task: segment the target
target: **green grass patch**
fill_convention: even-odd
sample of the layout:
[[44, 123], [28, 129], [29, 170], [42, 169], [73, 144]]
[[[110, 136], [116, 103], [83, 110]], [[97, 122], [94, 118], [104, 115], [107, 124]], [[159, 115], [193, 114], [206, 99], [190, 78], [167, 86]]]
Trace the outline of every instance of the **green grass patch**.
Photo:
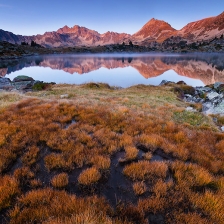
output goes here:
[[43, 83], [37, 83], [33, 85], [32, 89], [36, 91], [40, 91], [45, 89], [47, 86], [47, 84]]
[[193, 126], [210, 126], [208, 117], [207, 117], [201, 113], [195, 112], [185, 111], [181, 111], [183, 112], [174, 112], [173, 117], [174, 120], [179, 123], [185, 123], [189, 124]]

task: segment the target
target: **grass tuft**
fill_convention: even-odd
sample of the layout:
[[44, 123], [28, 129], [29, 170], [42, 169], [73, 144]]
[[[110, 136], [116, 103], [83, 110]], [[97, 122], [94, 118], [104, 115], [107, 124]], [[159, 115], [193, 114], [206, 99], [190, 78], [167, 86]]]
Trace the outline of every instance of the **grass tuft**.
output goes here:
[[83, 171], [82, 172], [79, 176], [78, 179], [79, 184], [89, 186], [87, 185], [91, 185], [98, 182], [100, 180], [101, 176], [100, 172], [94, 167], [90, 168], [89, 168]]
[[69, 182], [69, 178], [67, 173], [61, 173], [57, 175], [52, 178], [51, 183], [53, 187], [58, 188], [63, 188], [67, 186]]

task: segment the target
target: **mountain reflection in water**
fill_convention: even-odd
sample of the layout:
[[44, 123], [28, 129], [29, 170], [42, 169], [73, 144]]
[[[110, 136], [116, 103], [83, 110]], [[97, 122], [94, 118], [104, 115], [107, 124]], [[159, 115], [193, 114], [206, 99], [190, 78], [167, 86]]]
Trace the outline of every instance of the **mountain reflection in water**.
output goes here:
[[[91, 74], [96, 75], [97, 73], [92, 72], [103, 68], [107, 68], [110, 76], [110, 69], [125, 68], [133, 68], [139, 75], [140, 73], [139, 79], [143, 77], [150, 81], [151, 78], [159, 77], [166, 72], [171, 71], [177, 76], [179, 76], [179, 80], [183, 80], [185, 77], [189, 79], [192, 85], [197, 81], [201, 81], [205, 85], [211, 84], [217, 82], [224, 82], [224, 54], [184, 54], [180, 55], [164, 54], [123, 54], [125, 55], [117, 54], [105, 55], [104, 54], [98, 55], [51, 55], [39, 56], [23, 58], [19, 60], [8, 61], [0, 62], [0, 76], [12, 78], [18, 75], [24, 74], [25, 70], [30, 67], [35, 67], [50, 68], [54, 70], [62, 70], [60, 81], [56, 82], [66, 83], [67, 81], [62, 79], [65, 77], [65, 73], [82, 75], [89, 72], [89, 81], [94, 80], [94, 78]], [[45, 81], [44, 76], [48, 75], [43, 73], [38, 76], [39, 80]], [[167, 76], [167, 79], [173, 82], [172, 77]], [[126, 86], [123, 84], [118, 82], [117, 86]], [[76, 80], [72, 79], [72, 83], [76, 83]], [[110, 78], [113, 79], [118, 76], [114, 76]], [[145, 84], [144, 80], [139, 82]], [[28, 76], [32, 76], [31, 72]], [[53, 82], [56, 80], [50, 80]], [[131, 79], [132, 76], [128, 77]], [[122, 76], [121, 72], [120, 76]]]

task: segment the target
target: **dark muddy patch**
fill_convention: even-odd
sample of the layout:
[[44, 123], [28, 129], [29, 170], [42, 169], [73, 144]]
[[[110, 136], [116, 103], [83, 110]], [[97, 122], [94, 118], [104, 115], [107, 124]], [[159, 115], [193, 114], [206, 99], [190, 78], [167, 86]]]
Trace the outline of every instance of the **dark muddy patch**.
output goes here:
[[72, 194], [76, 194], [78, 196], [84, 196], [82, 197], [89, 195], [94, 194], [95, 190], [95, 186], [91, 186], [87, 188], [82, 187], [78, 182], [78, 178], [82, 171], [90, 167], [88, 166], [84, 166], [80, 168], [75, 168], [75, 169], [68, 173], [69, 177], [69, 183], [67, 187], [66, 188], [67, 191]]
[[163, 215], [161, 214], [155, 214], [151, 213], [150, 215], [149, 213], [148, 219], [149, 223], [152, 224], [165, 224], [165, 220]]
[[[92, 185], [87, 187], [83, 186], [78, 183], [78, 178], [82, 171], [90, 167], [89, 165], [85, 165], [82, 167], [74, 167], [74, 169], [66, 172], [69, 176], [69, 181], [68, 185], [65, 189], [68, 193], [76, 195], [80, 197], [95, 195], [103, 196], [110, 204], [114, 209], [121, 204], [134, 204], [136, 205], [139, 198], [143, 198], [150, 197], [152, 193], [149, 190], [140, 196], [136, 196], [133, 190], [133, 181], [125, 176], [123, 173], [124, 166], [128, 163], [121, 163], [120, 160], [125, 158], [125, 151], [121, 149], [120, 151], [114, 154], [111, 158], [111, 162], [110, 169], [102, 172], [101, 171], [102, 177], [98, 183]], [[64, 171], [62, 170], [52, 170], [50, 171], [46, 168], [44, 160], [45, 157], [54, 151], [45, 144], [39, 145], [40, 151], [39, 157], [35, 165], [31, 169], [35, 174], [35, 179], [39, 179], [42, 184], [41, 188], [51, 187], [51, 179], [56, 175]], [[162, 150], [156, 150], [153, 152], [153, 156], [150, 161], [167, 161], [170, 157], [165, 154]], [[161, 224], [165, 223], [162, 215], [159, 214], [157, 215], [150, 214], [148, 217], [149, 223]], [[19, 157], [11, 168], [9, 172], [13, 174], [15, 170], [22, 167], [23, 165]], [[8, 223], [7, 217], [7, 213], [9, 209], [1, 212], [0, 217], [0, 223]], [[138, 155], [136, 161], [139, 161], [144, 159], [145, 150], [139, 149]], [[172, 180], [172, 173], [168, 170], [166, 181]], [[151, 184], [149, 180], [146, 183], [148, 189], [150, 189]], [[25, 187], [23, 193], [25, 193], [30, 189]], [[130, 161], [130, 163], [135, 162], [135, 161]]]
[[49, 173], [48, 169], [46, 168], [44, 160], [45, 156], [49, 155], [51, 152], [51, 150], [47, 147], [43, 147], [45, 148], [41, 149], [40, 155], [39, 159], [40, 158], [37, 163], [36, 170], [37, 168], [36, 174], [36, 178], [40, 180], [43, 186], [49, 186], [50, 184], [51, 177], [53, 174], [53, 172]]
[[19, 168], [20, 168], [24, 165], [23, 164], [20, 158], [18, 158], [15, 162], [11, 164], [11, 166], [8, 170], [7, 174], [13, 175], [13, 174], [15, 171], [16, 170]]
[[157, 154], [153, 154], [152, 159], [151, 157], [150, 161], [164, 161], [164, 158], [161, 156]]
[[0, 214], [0, 222], [1, 224], [5, 224], [9, 223], [9, 218], [7, 214], [8, 214], [8, 209], [3, 209]]
[[119, 159], [124, 157], [124, 152], [118, 152], [112, 157], [111, 162], [110, 173], [107, 182], [102, 187], [101, 185], [102, 190], [102, 194], [109, 202], [115, 208], [117, 204], [122, 201], [123, 202], [130, 203], [135, 203], [137, 202], [137, 198], [134, 193], [132, 189], [132, 181], [126, 178], [123, 174], [123, 166], [119, 163]]
[[158, 149], [155, 150], [153, 154], [155, 157], [156, 155], [158, 159], [160, 157], [164, 160], [173, 160], [171, 161], [175, 160], [175, 158], [172, 154], [168, 154], [163, 151], [163, 150], [158, 148]]
[[146, 147], [145, 145], [139, 144], [135, 146], [140, 150], [144, 152], [150, 152], [151, 151], [150, 148]]

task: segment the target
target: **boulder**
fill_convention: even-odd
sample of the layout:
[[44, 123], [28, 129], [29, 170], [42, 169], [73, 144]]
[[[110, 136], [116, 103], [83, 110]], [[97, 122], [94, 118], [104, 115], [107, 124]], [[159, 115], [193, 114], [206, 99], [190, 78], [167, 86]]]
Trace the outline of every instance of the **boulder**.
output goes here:
[[220, 82], [216, 82], [214, 85], [214, 88], [217, 89], [221, 86], [220, 85], [224, 84], [224, 83]]
[[13, 85], [15, 89], [23, 91], [31, 91], [33, 86], [33, 81], [23, 81], [19, 82], [13, 82]]
[[18, 82], [29, 81], [33, 81], [35, 80], [31, 77], [27, 76], [18, 76], [14, 78], [13, 81], [14, 82]]
[[61, 100], [62, 99], [67, 98], [70, 96], [67, 94], [62, 94], [64, 95], [60, 95]]
[[175, 84], [182, 85], [188, 85], [183, 81], [179, 81]]
[[223, 99], [220, 103], [216, 104], [214, 104], [211, 102], [204, 103], [203, 106], [202, 111], [206, 114], [217, 114], [224, 115], [224, 101]]
[[219, 95], [217, 92], [211, 92], [207, 94], [207, 96], [208, 100], [212, 100], [220, 96]]
[[224, 126], [222, 126], [221, 129], [222, 132], [224, 132]]
[[[195, 90], [195, 94], [184, 94], [184, 99], [186, 102], [197, 103], [202, 103], [202, 112], [206, 114], [217, 114], [224, 115], [224, 93], [218, 89], [223, 88], [223, 83], [215, 83], [214, 86], [214, 88], [206, 87], [196, 87]], [[187, 111], [192, 111], [192, 109], [190, 108], [186, 108]]]
[[196, 87], [196, 91], [200, 93], [208, 92], [212, 91], [212, 88], [208, 87]]
[[188, 107], [184, 110], [191, 112], [197, 112], [197, 110], [192, 107]]
[[6, 78], [4, 78], [0, 77], [0, 89], [6, 89], [11, 88], [12, 84], [10, 79]]
[[158, 85], [160, 86], [165, 85], [171, 83], [175, 83], [167, 80], [162, 80], [162, 82]]
[[224, 84], [220, 84], [218, 88], [217, 89], [219, 93], [223, 93], [224, 91]]
[[16, 90], [25, 91], [32, 91], [33, 86], [35, 82], [35, 81], [32, 77], [26, 76], [18, 76], [14, 78], [12, 84]]

